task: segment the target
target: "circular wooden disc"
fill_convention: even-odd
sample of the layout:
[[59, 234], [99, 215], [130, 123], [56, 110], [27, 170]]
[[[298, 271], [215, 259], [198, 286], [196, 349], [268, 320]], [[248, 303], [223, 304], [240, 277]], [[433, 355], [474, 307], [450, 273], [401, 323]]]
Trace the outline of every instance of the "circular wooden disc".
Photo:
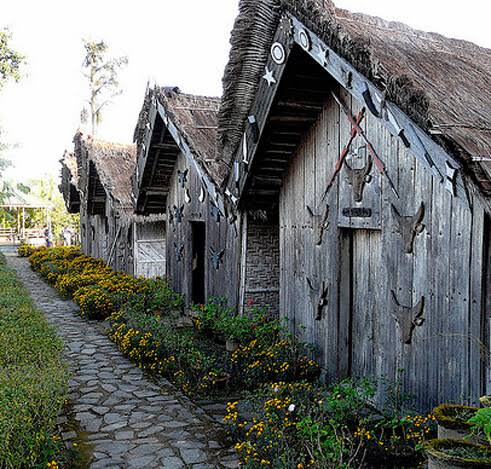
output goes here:
[[284, 48], [282, 44], [278, 42], [273, 43], [273, 44], [271, 48], [271, 54], [273, 61], [279, 65], [283, 64], [285, 61], [286, 57], [286, 53]]

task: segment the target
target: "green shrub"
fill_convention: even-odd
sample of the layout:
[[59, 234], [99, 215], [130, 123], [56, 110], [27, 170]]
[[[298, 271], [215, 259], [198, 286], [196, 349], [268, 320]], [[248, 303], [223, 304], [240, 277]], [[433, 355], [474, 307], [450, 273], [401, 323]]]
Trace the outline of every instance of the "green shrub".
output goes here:
[[28, 293], [16, 278], [14, 273], [6, 267], [4, 259], [0, 256], [0, 345], [0, 467], [19, 468], [30, 467], [41, 463], [45, 468], [50, 453], [45, 450], [52, 444], [52, 436], [56, 428], [55, 422], [58, 412], [62, 407], [67, 387], [68, 374], [61, 359], [63, 345], [53, 329], [49, 326], [42, 313], [34, 307]]

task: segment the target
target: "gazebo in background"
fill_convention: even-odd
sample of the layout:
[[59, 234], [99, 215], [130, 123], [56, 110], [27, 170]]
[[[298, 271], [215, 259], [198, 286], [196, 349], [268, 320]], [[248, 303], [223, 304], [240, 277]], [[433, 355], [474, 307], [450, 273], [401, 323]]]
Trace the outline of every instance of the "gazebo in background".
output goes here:
[[[16, 244], [22, 241], [32, 244], [39, 245], [45, 243], [43, 230], [46, 226], [51, 228], [51, 223], [50, 212], [52, 208], [50, 204], [31, 195], [23, 193], [17, 190], [14, 190], [0, 201], [0, 209], [6, 212], [10, 212], [12, 216], [16, 221], [15, 223], [10, 222], [8, 227], [4, 216], [0, 218], [0, 244]], [[26, 215], [29, 210], [37, 211], [38, 210], [43, 212], [41, 219], [45, 222], [43, 224], [38, 221], [37, 226], [26, 228]]]

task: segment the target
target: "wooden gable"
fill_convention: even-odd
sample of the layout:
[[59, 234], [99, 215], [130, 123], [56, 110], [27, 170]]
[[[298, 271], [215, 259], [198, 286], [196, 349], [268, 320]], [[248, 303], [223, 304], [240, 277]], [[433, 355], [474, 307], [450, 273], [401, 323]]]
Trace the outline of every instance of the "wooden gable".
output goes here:
[[[235, 157], [234, 166], [228, 182], [228, 189], [239, 201], [242, 206], [264, 208], [277, 204], [277, 199], [289, 161], [297, 149], [302, 137], [319, 116], [326, 98], [340, 86], [348, 93], [347, 97], [363, 103], [367, 111], [380, 120], [384, 127], [418, 158], [432, 175], [455, 196], [468, 201], [468, 195], [464, 186], [461, 164], [434, 141], [394, 104], [385, 100], [381, 92], [349, 63], [336, 53], [296, 18], [285, 14], [272, 41], [270, 54], [252, 106], [240, 148]], [[385, 171], [382, 157], [377, 161], [372, 161], [382, 178], [381, 184], [390, 186], [398, 199], [399, 195], [390, 175]], [[379, 190], [373, 197], [373, 210], [377, 211], [379, 200]], [[346, 212], [344, 223], [350, 225], [350, 213]], [[341, 112], [343, 120], [347, 117]]]

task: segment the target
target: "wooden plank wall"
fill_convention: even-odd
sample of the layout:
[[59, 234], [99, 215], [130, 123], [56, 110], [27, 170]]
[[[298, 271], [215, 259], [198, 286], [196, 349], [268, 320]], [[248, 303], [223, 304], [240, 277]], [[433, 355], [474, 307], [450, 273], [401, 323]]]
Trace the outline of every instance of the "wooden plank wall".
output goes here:
[[[399, 201], [373, 165], [366, 191], [371, 195], [358, 204], [347, 200], [346, 173], [342, 171], [327, 198], [329, 206], [329, 227], [321, 246], [314, 246], [315, 219], [308, 214], [307, 205], [320, 214], [324, 206], [320, 199], [341, 150], [348, 140], [351, 126], [332, 98], [328, 96], [321, 116], [305, 137], [285, 176], [280, 197], [280, 309], [288, 318], [291, 329], [307, 341], [317, 345], [327, 378], [341, 377], [349, 373], [361, 375], [369, 374], [394, 380], [398, 369], [404, 370], [401, 376], [404, 390], [414, 396], [414, 404], [421, 409], [428, 409], [441, 401], [475, 401], [481, 391], [481, 340], [483, 261], [483, 210], [476, 206], [472, 214], [465, 200], [453, 197], [396, 138], [392, 137], [368, 111], [364, 127], [400, 194]], [[403, 306], [414, 306], [425, 296], [424, 323], [414, 329], [412, 344], [403, 344], [392, 311], [391, 289]], [[416, 236], [412, 255], [406, 253], [390, 207], [391, 202], [403, 216], [415, 215], [422, 201], [425, 205], [424, 230]], [[366, 203], [380, 207], [376, 223], [366, 226], [354, 223], [351, 227], [340, 214], [347, 204], [361, 207]], [[327, 281], [329, 285], [328, 304], [320, 321], [315, 320], [306, 276], [318, 282]], [[350, 104], [353, 115], [361, 108], [339, 89], [338, 93]]]
[[[206, 284], [205, 293], [206, 298], [217, 297], [225, 297], [231, 307], [237, 307], [239, 290], [238, 286], [239, 272], [240, 238], [240, 221], [231, 225], [222, 213], [219, 223], [211, 214], [212, 203], [208, 192], [203, 203], [199, 201], [199, 195], [201, 191], [201, 181], [198, 175], [188, 163], [184, 155], [180, 153], [171, 181], [168, 202], [168, 210], [173, 211], [174, 206], [183, 207], [183, 219], [181, 223], [177, 223], [175, 219], [173, 225], [168, 224], [167, 233], [167, 275], [173, 288], [184, 294], [188, 305], [191, 303], [192, 287], [192, 235], [191, 222], [205, 222], [206, 228], [205, 264], [206, 268], [205, 277]], [[211, 249], [215, 252], [224, 251], [219, 269], [215, 269], [211, 261]], [[179, 183], [177, 170], [184, 171], [188, 170], [187, 182], [184, 190]], [[178, 263], [175, 246], [184, 244], [183, 259]], [[186, 189], [191, 200], [186, 204]]]

